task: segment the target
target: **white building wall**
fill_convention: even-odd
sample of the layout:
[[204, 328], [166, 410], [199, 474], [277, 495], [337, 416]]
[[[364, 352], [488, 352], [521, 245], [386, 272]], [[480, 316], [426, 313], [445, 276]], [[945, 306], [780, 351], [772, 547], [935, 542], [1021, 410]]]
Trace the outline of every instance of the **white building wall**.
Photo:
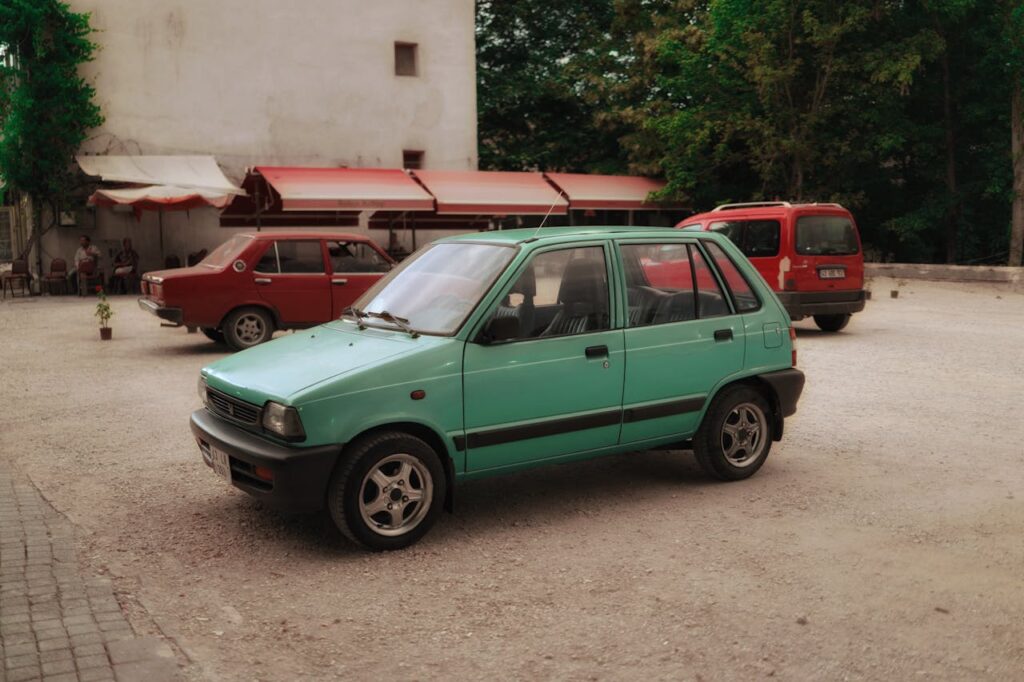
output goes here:
[[[82, 73], [97, 88], [96, 100], [107, 120], [82, 147], [85, 154], [212, 154], [230, 178], [240, 183], [246, 167], [258, 165], [401, 167], [403, 149], [422, 150], [426, 168], [471, 169], [477, 168], [474, 21], [474, 0], [165, 0], [70, 0], [74, 11], [91, 12], [98, 52]], [[98, 245], [113, 247], [124, 236], [133, 237], [146, 269], [159, 267], [157, 215], [145, 212], [140, 223], [131, 215], [100, 209], [79, 214], [79, 226], [57, 228], [44, 238], [44, 268], [54, 256], [71, 258], [80, 233], [88, 233]], [[238, 230], [220, 228], [214, 209], [164, 215], [165, 254], [177, 254], [184, 262], [187, 253], [217, 245]], [[418, 44], [418, 76], [397, 76], [394, 72], [394, 42]], [[372, 231], [379, 242], [386, 241], [386, 232]], [[430, 236], [418, 234], [420, 244]]]

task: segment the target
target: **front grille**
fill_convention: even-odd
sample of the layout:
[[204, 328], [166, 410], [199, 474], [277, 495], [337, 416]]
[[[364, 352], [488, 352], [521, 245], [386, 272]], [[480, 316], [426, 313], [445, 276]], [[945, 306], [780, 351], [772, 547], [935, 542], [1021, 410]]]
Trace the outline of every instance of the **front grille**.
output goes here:
[[213, 413], [246, 425], [258, 425], [260, 416], [260, 407], [235, 398], [211, 388], [207, 388], [207, 407]]

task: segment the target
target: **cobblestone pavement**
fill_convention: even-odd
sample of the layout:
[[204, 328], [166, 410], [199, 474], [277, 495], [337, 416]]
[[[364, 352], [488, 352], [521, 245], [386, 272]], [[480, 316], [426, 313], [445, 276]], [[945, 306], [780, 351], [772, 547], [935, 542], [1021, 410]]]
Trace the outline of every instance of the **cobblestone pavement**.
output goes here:
[[174, 651], [156, 637], [136, 637], [116, 600], [109, 579], [83, 576], [76, 556], [72, 524], [55, 511], [25, 477], [10, 470], [4, 461], [0, 459], [0, 661], [0, 682], [43, 680], [47, 682], [86, 682], [106, 680], [160, 682], [178, 677]]

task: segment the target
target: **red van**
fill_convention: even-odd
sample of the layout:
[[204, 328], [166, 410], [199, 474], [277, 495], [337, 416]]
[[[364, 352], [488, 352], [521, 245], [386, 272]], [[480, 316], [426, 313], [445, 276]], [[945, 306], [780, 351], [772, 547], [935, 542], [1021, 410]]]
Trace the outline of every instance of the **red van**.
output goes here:
[[863, 311], [865, 304], [863, 252], [856, 224], [850, 212], [838, 204], [822, 203], [759, 202], [721, 205], [709, 212], [693, 216], [678, 224], [677, 228], [722, 231], [741, 249], [777, 294], [794, 321], [811, 316], [822, 331], [836, 332], [844, 328], [853, 313]]
[[335, 319], [395, 265], [394, 261], [371, 239], [357, 234], [289, 231], [244, 233], [232, 237], [195, 266], [147, 273], [143, 275], [140, 307], [175, 326], [199, 327], [211, 340], [226, 343], [236, 351], [270, 340], [275, 329], [304, 328]]

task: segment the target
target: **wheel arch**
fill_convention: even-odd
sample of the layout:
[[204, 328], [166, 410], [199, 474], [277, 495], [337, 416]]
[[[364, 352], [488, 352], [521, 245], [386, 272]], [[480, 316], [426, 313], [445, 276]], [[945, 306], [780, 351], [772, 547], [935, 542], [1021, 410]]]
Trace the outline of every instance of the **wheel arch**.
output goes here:
[[780, 399], [774, 386], [762, 377], [758, 375], [750, 375], [725, 382], [717, 388], [707, 401], [701, 419], [703, 421], [713, 400], [725, 390], [730, 387], [740, 385], [750, 387], [762, 395], [768, 402], [771, 410], [772, 428], [772, 441], [778, 441], [782, 439], [784, 427], [784, 418]]
[[271, 306], [263, 302], [251, 302], [247, 301], [233, 306], [222, 316], [216, 329], [223, 330], [227, 318], [239, 310], [254, 308], [266, 311], [270, 316], [275, 325], [275, 329], [284, 329], [277, 311]]
[[398, 421], [380, 424], [369, 427], [360, 432], [350, 439], [342, 449], [335, 467], [340, 466], [347, 455], [348, 445], [376, 433], [384, 431], [396, 431], [408, 434], [424, 441], [435, 451], [439, 458], [445, 473], [446, 483], [446, 491], [444, 503], [444, 509], [449, 512], [453, 511], [454, 503], [455, 465], [444, 439], [434, 428], [419, 422]]

